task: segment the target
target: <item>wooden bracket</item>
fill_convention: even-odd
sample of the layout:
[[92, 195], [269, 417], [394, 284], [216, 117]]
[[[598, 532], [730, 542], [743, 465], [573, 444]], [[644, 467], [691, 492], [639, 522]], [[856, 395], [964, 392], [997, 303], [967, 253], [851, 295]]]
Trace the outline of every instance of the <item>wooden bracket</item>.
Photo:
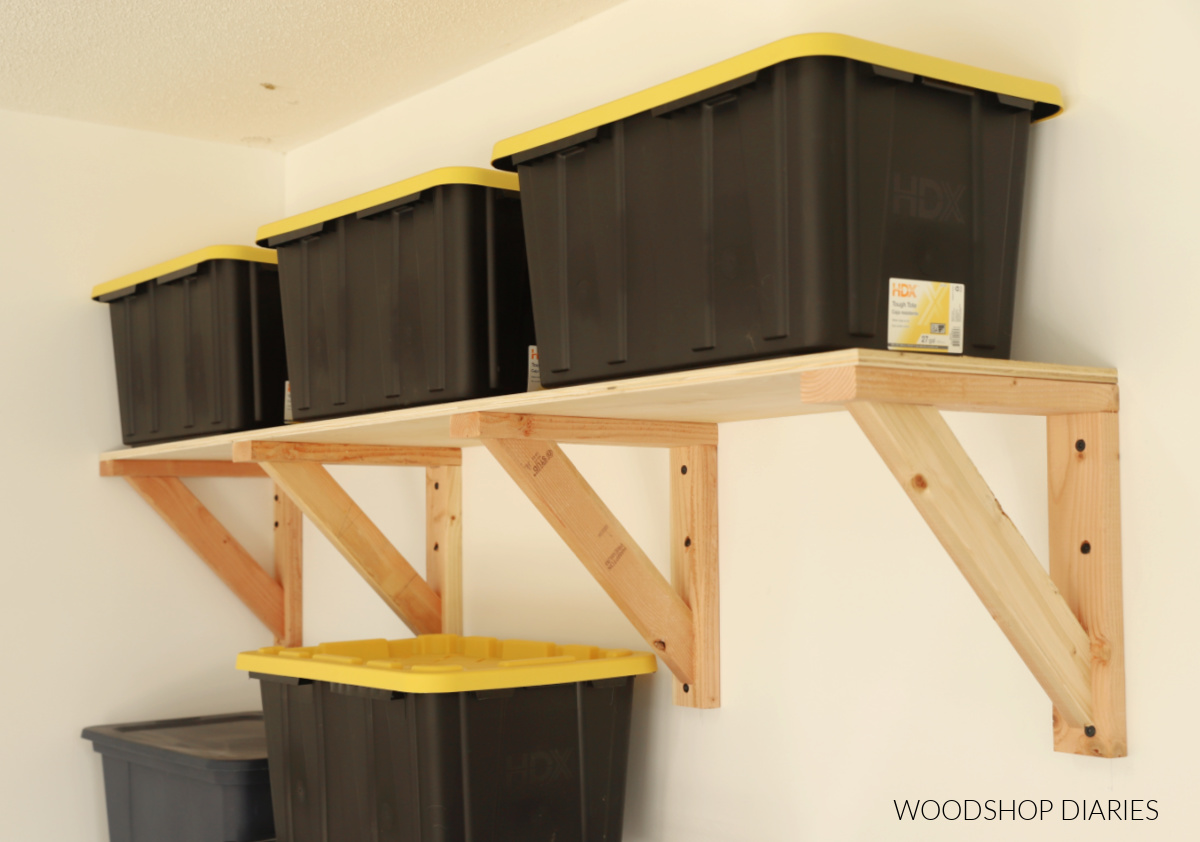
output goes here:
[[[850, 402], [850, 412], [1054, 704], [1056, 749], [1110, 757], [1125, 754], [1120, 593], [1119, 500], [1116, 493], [1116, 414], [1054, 415], [1050, 417], [1051, 575], [1047, 574], [998, 502], [936, 408], [898, 403]], [[1096, 536], [1098, 556], [1089, 560], [1090, 547], [1080, 550], [1090, 536]], [[1077, 449], [1076, 441], [1093, 441], [1091, 455]]]
[[[677, 678], [676, 703], [706, 709], [719, 706], [719, 626], [716, 469], [717, 428], [715, 424], [522, 415], [501, 413], [470, 413], [451, 417], [450, 432], [453, 437], [481, 440]], [[672, 587], [565, 455], [558, 442], [671, 447]]]
[[225, 462], [187, 461], [120, 460], [101, 462], [101, 476], [122, 476], [272, 632], [278, 645], [302, 646], [302, 565], [301, 520], [298, 512], [276, 491], [275, 518], [275, 579], [271, 578], [219, 521], [182, 482], [180, 477], [267, 477], [256, 465], [236, 465]]
[[[432, 447], [418, 448], [260, 441], [235, 442], [232, 452], [234, 463], [258, 463], [292, 501], [298, 506], [414, 633], [462, 632], [461, 585], [461, 452], [458, 448]], [[334, 464], [426, 466], [427, 582], [321, 465]]]

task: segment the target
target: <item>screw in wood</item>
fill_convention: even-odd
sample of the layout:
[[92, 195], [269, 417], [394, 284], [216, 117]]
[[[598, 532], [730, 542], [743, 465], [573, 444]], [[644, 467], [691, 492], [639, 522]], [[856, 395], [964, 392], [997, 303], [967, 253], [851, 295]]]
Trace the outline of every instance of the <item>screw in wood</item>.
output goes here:
[[279, 497], [278, 495], [274, 495], [274, 499], [275, 501], [279, 501]]
[[434, 487], [436, 491], [437, 490], [440, 489], [440, 483], [436, 481]]
[[277, 521], [274, 522], [274, 527], [277, 528], [279, 527], [279, 522]]
[[1075, 449], [1079, 452], [1083, 452], [1086, 447], [1086, 443], [1084, 439], [1080, 439], [1075, 442]]
[[1090, 725], [1085, 727], [1085, 735], [1090, 738], [1096, 736], [1096, 730], [1095, 726]]
[[684, 693], [689, 693], [690, 689], [689, 685], [685, 683], [685, 684], [682, 685], [682, 689]]
[[690, 537], [686, 537], [684, 543], [685, 547], [690, 547], [692, 542], [691, 541]]
[[1085, 554], [1089, 554], [1091, 551], [1091, 547], [1090, 542], [1085, 541], [1081, 544], [1080, 549], [1081, 553]]
[[684, 466], [681, 466], [681, 474], [687, 475], [688, 469], [686, 465], [682, 465]]
[[433, 549], [434, 551], [438, 551], [439, 549], [439, 544], [435, 542]]

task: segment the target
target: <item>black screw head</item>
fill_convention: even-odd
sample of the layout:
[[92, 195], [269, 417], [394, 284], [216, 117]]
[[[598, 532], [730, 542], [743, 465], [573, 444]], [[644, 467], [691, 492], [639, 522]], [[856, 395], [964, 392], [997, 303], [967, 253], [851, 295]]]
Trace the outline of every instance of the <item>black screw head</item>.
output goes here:
[[692, 542], [691, 541], [690, 537], [686, 537], [684, 543], [685, 547], [690, 547]]
[[439, 543], [435, 542], [434, 546], [433, 544], [433, 550], [438, 552], [439, 548]]
[[690, 692], [690, 688], [688, 684], [683, 684], [682, 689], [684, 693], [688, 693]]
[[1085, 735], [1090, 738], [1095, 736], [1096, 732], [1095, 726], [1090, 725], [1085, 727]]
[[1086, 443], [1084, 439], [1080, 439], [1075, 442], [1075, 449], [1079, 452], [1083, 452], [1086, 447]]
[[1092, 548], [1089, 541], [1085, 541], [1081, 544], [1080, 549], [1081, 553], [1085, 554], [1089, 554]]
[[687, 475], [688, 469], [686, 465], [682, 465], [684, 466], [681, 466], [681, 474]]
[[274, 522], [274, 527], [277, 528], [279, 527], [279, 522], [277, 521]]
[[435, 490], [439, 490], [440, 488], [440, 484], [439, 482], [435, 482], [434, 486]]
[[274, 500], [277, 501], [279, 500], [279, 496], [278, 495], [274, 495]]

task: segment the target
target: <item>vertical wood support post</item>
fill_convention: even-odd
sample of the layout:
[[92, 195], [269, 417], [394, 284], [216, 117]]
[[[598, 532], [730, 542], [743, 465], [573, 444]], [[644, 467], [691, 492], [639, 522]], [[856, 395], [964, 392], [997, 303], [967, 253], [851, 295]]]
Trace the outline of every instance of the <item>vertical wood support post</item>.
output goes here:
[[674, 678], [674, 701], [677, 705], [699, 708], [716, 708], [720, 706], [720, 665], [717, 480], [717, 448], [714, 444], [670, 448], [670, 527], [672, 584], [691, 610], [694, 632], [694, 666], [690, 685]]
[[461, 466], [444, 466], [426, 468], [426, 582], [441, 599], [442, 633], [462, 635], [463, 631], [462, 596], [462, 471]]
[[1119, 757], [1127, 754], [1125, 700], [1118, 432], [1117, 413], [1089, 413], [1073, 415], [1051, 416], [1047, 418], [1050, 549], [1050, 575], [1087, 634], [1090, 644], [1093, 731], [1069, 723], [1057, 708], [1054, 712], [1054, 742], [1056, 751], [1103, 757]]
[[282, 588], [283, 598], [283, 634], [276, 639], [276, 644], [287, 647], [299, 647], [303, 645], [303, 516], [301, 511], [281, 487], [274, 485], [274, 558], [276, 579]]

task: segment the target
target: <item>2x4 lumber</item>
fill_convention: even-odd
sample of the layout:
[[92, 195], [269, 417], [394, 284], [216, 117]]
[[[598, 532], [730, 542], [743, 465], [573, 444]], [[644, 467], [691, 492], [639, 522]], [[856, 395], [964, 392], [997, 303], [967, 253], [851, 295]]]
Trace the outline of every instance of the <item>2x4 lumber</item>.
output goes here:
[[1117, 383], [1117, 371], [1112, 368], [1069, 365], [918, 352], [903, 352], [863, 348], [823, 353], [795, 359], [799, 363], [801, 359], [808, 360], [819, 358], [820, 362], [807, 368], [833, 368], [847, 363], [893, 370], [920, 370], [936, 372], [1024, 377], [1062, 381]]
[[555, 442], [522, 439], [484, 439], [484, 444], [640, 633], [680, 681], [694, 683], [695, 650], [692, 612]]
[[283, 633], [276, 644], [288, 647], [303, 646], [303, 514], [283, 489], [276, 485], [274, 489], [274, 557], [276, 578], [282, 588], [283, 606]]
[[1125, 700], [1118, 430], [1118, 415], [1109, 413], [1098, 413], [1048, 418], [1048, 455], [1050, 550], [1050, 575], [1087, 634], [1090, 642], [1092, 707], [1095, 732], [1068, 723], [1058, 710], [1054, 717], [1054, 744], [1057, 751], [1093, 756], [1119, 757], [1127, 754]]
[[462, 635], [463, 630], [462, 585], [462, 469], [458, 465], [426, 468], [426, 581], [441, 600], [442, 633]]
[[938, 411], [930, 407], [894, 404], [850, 403], [848, 409], [934, 533], [1069, 725], [1083, 728], [1096, 725], [1092, 705], [1090, 644], [1088, 636], [1053, 582], [1004, 511]]
[[859, 364], [804, 372], [801, 376], [801, 398], [808, 404], [846, 404], [854, 401], [929, 405], [945, 410], [1051, 416], [1055, 415], [1100, 412], [1117, 412], [1119, 404], [1116, 383], [1078, 382], [1017, 376], [959, 373], [878, 367]]
[[408, 562], [325, 469], [315, 462], [261, 462], [265, 471], [290, 497], [410, 629], [417, 634], [438, 633], [442, 629], [440, 599]]
[[100, 476], [107, 477], [236, 477], [266, 478], [266, 474], [259, 466], [252, 464], [237, 464], [226, 461], [202, 460], [103, 460], [100, 464]]
[[695, 660], [690, 684], [674, 679], [674, 702], [678, 705], [696, 708], [716, 708], [720, 706], [720, 636], [719, 613], [717, 449], [714, 444], [671, 448], [670, 454], [670, 528], [672, 581], [676, 590], [691, 611], [693, 620]]
[[285, 634], [283, 590], [177, 477], [127, 476], [127, 481], [268, 628], [278, 638]]
[[717, 441], [717, 425], [712, 423], [640, 420], [487, 412], [474, 412], [453, 416], [450, 421], [450, 436], [465, 439], [528, 439], [568, 443], [666, 447], [688, 445], [715, 445]]
[[235, 463], [290, 462], [306, 462], [322, 464], [338, 464], [428, 467], [446, 465], [461, 465], [461, 449], [448, 447], [418, 447], [277, 441], [241, 441], [232, 444], [232, 458]]

